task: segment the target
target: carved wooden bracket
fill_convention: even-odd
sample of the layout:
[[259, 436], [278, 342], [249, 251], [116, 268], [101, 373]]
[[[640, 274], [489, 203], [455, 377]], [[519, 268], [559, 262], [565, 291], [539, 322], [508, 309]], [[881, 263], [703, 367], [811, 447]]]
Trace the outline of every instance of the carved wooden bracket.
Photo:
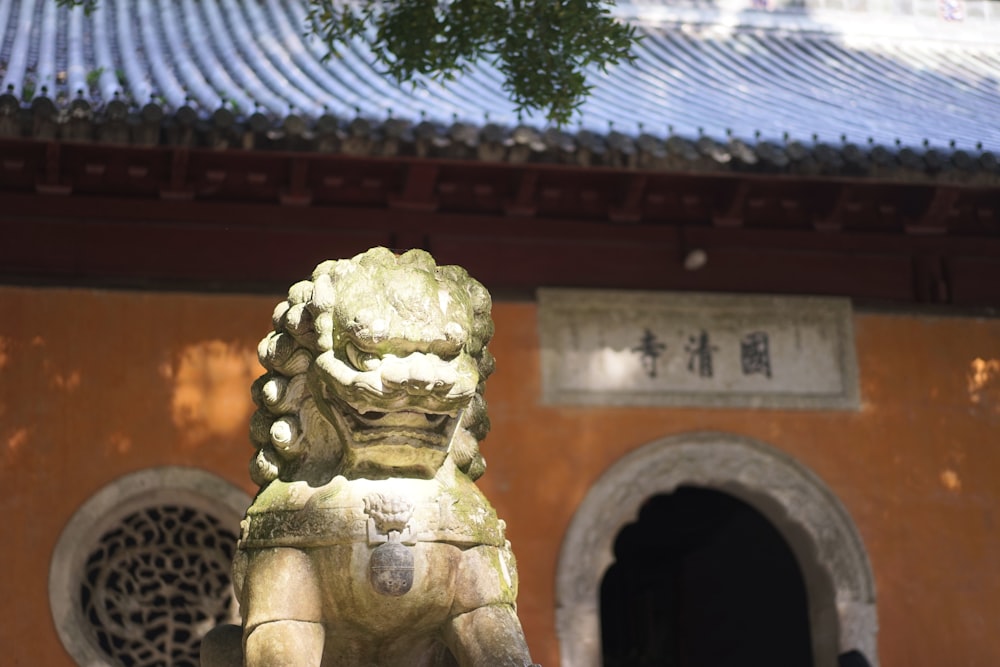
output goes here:
[[608, 216], [613, 222], [622, 223], [632, 223], [639, 222], [642, 218], [643, 212], [642, 208], [643, 200], [649, 178], [645, 175], [634, 175], [629, 179], [625, 195], [619, 207], [609, 207]]
[[192, 199], [194, 194], [192, 189], [187, 185], [188, 169], [191, 154], [187, 148], [182, 147], [174, 150], [172, 154], [168, 188], [161, 189], [160, 194], [161, 199], [183, 200]]
[[526, 170], [521, 174], [514, 199], [505, 203], [504, 210], [507, 215], [514, 216], [530, 217], [535, 215], [537, 211], [537, 205], [536, 200], [539, 177], [539, 173], [534, 170]]
[[745, 208], [750, 190], [750, 184], [746, 181], [741, 181], [731, 188], [730, 194], [717, 203], [713, 207], [712, 224], [717, 227], [740, 227], [744, 225]]
[[433, 211], [439, 208], [435, 190], [437, 185], [440, 168], [436, 165], [416, 163], [411, 163], [407, 167], [401, 195], [389, 195], [388, 202], [391, 208], [421, 211]]
[[858, 194], [854, 187], [848, 186], [841, 186], [837, 192], [829, 209], [819, 213], [813, 222], [813, 227], [818, 231], [830, 232], [842, 230], [846, 219], [860, 211], [864, 204], [858, 200]]
[[293, 158], [290, 165], [288, 179], [288, 187], [280, 194], [280, 201], [283, 205], [294, 206], [308, 206], [312, 201], [312, 194], [308, 187], [309, 162], [301, 158]]
[[36, 190], [42, 194], [53, 194], [66, 195], [70, 194], [72, 190], [72, 186], [62, 182], [61, 175], [61, 155], [60, 142], [52, 141], [46, 145], [44, 174], [45, 173], [44, 181], [36, 184]]
[[934, 191], [925, 209], [914, 219], [907, 220], [905, 228], [908, 233], [917, 234], [943, 234], [947, 232], [948, 222], [954, 211], [960, 192], [958, 188], [950, 187], [938, 187]]

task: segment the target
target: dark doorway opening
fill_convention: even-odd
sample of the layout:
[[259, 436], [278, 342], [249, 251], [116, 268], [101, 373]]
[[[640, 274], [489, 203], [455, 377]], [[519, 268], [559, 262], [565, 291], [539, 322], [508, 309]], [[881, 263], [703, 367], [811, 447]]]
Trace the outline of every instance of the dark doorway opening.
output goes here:
[[616, 562], [605, 574], [600, 592], [604, 667], [745, 667], [756, 664], [771, 667], [809, 667], [813, 664], [806, 590], [799, 566], [787, 543], [767, 519], [751, 506], [723, 492], [682, 486], [673, 493], [652, 497], [642, 508], [638, 521], [623, 528], [615, 543]]

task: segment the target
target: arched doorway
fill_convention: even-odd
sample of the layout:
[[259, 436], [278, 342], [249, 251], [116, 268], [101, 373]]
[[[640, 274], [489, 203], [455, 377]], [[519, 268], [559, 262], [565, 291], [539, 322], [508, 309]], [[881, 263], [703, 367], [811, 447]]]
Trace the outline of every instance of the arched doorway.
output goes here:
[[814, 667], [836, 667], [837, 655], [857, 649], [873, 667], [878, 667], [875, 592], [871, 569], [858, 532], [842, 504], [817, 476], [786, 454], [748, 438], [724, 433], [698, 433], [669, 437], [649, 444], [621, 458], [594, 484], [578, 508], [563, 541], [556, 578], [556, 617], [563, 667], [598, 667], [602, 664], [600, 606], [600, 584], [614, 560], [614, 542], [623, 527], [637, 520], [641, 507], [653, 496], [672, 493], [680, 486], [694, 486], [725, 493], [751, 506], [775, 527], [789, 547], [801, 569], [808, 600], [809, 631]]
[[771, 667], [804, 667], [813, 664], [806, 589], [798, 564], [788, 545], [770, 522], [750, 505], [730, 495], [710, 489], [682, 486], [672, 493], [654, 496], [643, 505], [637, 521], [622, 528], [614, 542], [615, 563], [605, 572], [600, 593], [603, 667], [663, 667], [767, 665]]

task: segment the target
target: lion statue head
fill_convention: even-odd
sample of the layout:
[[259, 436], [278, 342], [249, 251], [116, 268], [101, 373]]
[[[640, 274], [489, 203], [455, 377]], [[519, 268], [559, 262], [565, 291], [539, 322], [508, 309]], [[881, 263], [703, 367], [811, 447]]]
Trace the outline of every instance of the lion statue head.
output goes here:
[[458, 266], [437, 266], [429, 253], [414, 249], [398, 256], [384, 248], [375, 248], [348, 260], [325, 261], [316, 267], [311, 279], [294, 284], [272, 315], [274, 329], [258, 345], [259, 360], [268, 371], [253, 384], [252, 395], [258, 408], [251, 421], [251, 439], [257, 450], [251, 462], [251, 478], [262, 487], [277, 479], [323, 484], [339, 474], [349, 478], [432, 477], [448, 458], [473, 480], [486, 470], [477, 445], [489, 430], [483, 384], [495, 367], [487, 345], [493, 333], [490, 293]]

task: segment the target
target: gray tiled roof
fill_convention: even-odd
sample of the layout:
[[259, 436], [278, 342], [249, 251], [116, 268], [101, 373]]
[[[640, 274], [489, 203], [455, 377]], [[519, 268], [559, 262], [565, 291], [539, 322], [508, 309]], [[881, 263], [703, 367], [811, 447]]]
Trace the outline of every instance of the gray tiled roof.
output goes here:
[[[574, 127], [545, 133], [541, 117], [517, 118], [503, 93], [499, 74], [485, 63], [449, 85], [400, 86], [380, 74], [365, 43], [353, 43], [338, 57], [324, 63], [323, 45], [302, 36], [306, 10], [303, 0], [101, 0], [94, 15], [56, 7], [54, 0], [0, 0], [0, 113], [0, 134], [151, 143], [196, 142], [220, 145], [384, 152], [389, 138], [396, 151], [484, 158], [480, 145], [521, 146], [530, 154], [560, 155], [572, 162], [676, 167], [680, 164], [767, 170], [878, 173], [880, 165], [893, 172], [932, 172], [946, 168], [996, 177], [1000, 135], [1000, 11], [990, 14], [993, 3], [968, 1], [962, 23], [940, 19], [937, 2], [899, 0], [894, 15], [882, 14], [874, 2], [865, 12], [834, 11], [819, 3], [772, 12], [753, 10], [737, 1], [623, 4], [617, 11], [641, 26], [637, 63], [594, 75], [595, 88]], [[118, 132], [100, 131], [118, 122]]]

